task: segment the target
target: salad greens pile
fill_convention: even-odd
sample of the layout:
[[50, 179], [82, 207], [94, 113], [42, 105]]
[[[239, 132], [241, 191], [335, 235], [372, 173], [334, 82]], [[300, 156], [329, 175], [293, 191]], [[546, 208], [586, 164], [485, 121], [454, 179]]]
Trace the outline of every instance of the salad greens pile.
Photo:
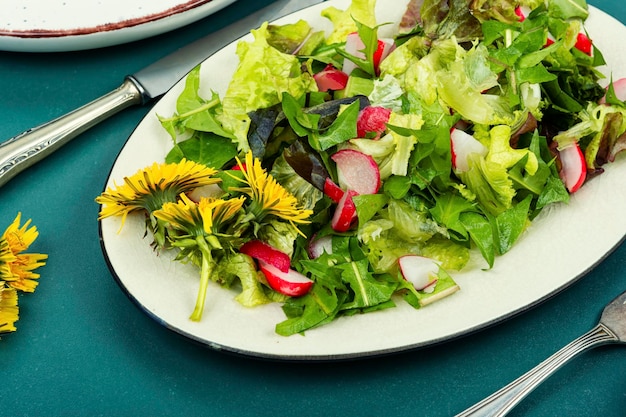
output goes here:
[[[418, 308], [459, 289], [449, 272], [465, 268], [475, 250], [490, 269], [498, 256], [507, 253], [541, 210], [549, 205], [568, 202], [571, 191], [564, 186], [560, 150], [578, 145], [586, 162], [587, 179], [602, 172], [602, 164], [612, 161], [626, 139], [626, 108], [610, 85], [608, 92], [597, 83], [603, 76], [596, 68], [606, 63], [595, 44], [586, 52], [576, 47], [589, 11], [585, 0], [430, 0], [411, 1], [401, 22], [376, 22], [374, 10], [376, 0], [354, 0], [345, 11], [330, 6], [321, 13], [334, 26], [330, 34], [317, 30], [304, 21], [280, 26], [265, 24], [253, 31], [253, 41], [240, 41], [236, 51], [240, 62], [223, 96], [200, 97], [200, 68], [190, 72], [173, 116], [159, 118], [175, 143], [165, 161], [192, 160], [220, 170], [230, 170], [236, 157], [252, 151], [271, 175], [313, 213], [301, 234], [277, 232], [277, 236], [265, 236], [266, 241], [278, 241], [290, 251], [293, 267], [316, 282], [307, 295], [287, 299], [282, 307], [287, 318], [275, 328], [280, 335], [301, 333], [339, 317], [393, 307], [399, 298]], [[358, 220], [348, 231], [336, 232], [330, 224], [337, 203], [324, 193], [327, 180], [340, 183], [332, 155], [341, 149], [355, 149], [374, 158], [383, 184], [377, 193], [354, 196]], [[419, 291], [399, 272], [398, 259], [410, 253], [435, 259], [440, 265], [435, 287]], [[484, 146], [487, 152], [468, 154], [468, 170], [454, 169], [450, 131], [454, 129], [464, 130]], [[385, 108], [391, 113], [383, 131], [358, 137], [357, 122], [365, 107]], [[356, 66], [341, 89], [320, 91], [315, 76], [328, 68], [340, 70], [348, 60]], [[398, 27], [392, 51], [378, 63], [379, 33], [392, 24]], [[347, 49], [346, 38], [356, 31], [364, 45], [357, 55]], [[327, 250], [316, 259], [310, 255], [311, 240], [327, 239]], [[233, 183], [223, 176], [222, 193], [236, 195], [229, 187]]]

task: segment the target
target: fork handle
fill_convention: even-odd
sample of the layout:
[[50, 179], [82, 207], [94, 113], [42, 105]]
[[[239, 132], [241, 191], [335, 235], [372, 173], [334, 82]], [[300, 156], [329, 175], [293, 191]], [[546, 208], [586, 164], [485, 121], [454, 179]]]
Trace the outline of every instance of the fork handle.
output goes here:
[[6, 183], [17, 174], [50, 154], [86, 130], [123, 109], [129, 106], [142, 103], [142, 93], [129, 77], [120, 87], [89, 103], [71, 112], [52, 121], [26, 131], [0, 144], [0, 187]]
[[457, 417], [502, 417], [510, 411], [524, 398], [541, 383], [555, 372], [562, 366], [582, 352], [600, 345], [618, 342], [618, 337], [609, 329], [601, 324], [599, 324], [591, 330], [570, 343], [531, 370], [509, 384], [456, 416]]

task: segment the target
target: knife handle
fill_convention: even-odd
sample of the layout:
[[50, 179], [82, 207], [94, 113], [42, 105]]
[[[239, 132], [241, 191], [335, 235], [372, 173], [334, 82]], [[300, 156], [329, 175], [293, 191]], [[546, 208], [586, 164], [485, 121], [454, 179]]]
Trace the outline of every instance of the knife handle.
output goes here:
[[122, 110], [133, 105], [142, 104], [142, 95], [140, 90], [131, 79], [127, 78], [121, 86], [107, 94], [65, 115], [44, 124], [21, 133], [0, 144], [0, 188], [20, 172], [46, 157], [86, 130]]

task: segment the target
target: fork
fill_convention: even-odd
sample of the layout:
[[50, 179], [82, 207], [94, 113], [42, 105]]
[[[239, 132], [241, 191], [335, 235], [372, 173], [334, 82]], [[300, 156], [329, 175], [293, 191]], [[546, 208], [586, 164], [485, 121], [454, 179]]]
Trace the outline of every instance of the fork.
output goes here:
[[599, 322], [596, 326], [561, 349], [537, 366], [504, 387], [457, 415], [456, 417], [499, 417], [504, 416], [509, 412], [524, 398], [545, 380], [573, 358], [590, 349], [605, 344], [626, 343], [626, 291], [605, 306]]

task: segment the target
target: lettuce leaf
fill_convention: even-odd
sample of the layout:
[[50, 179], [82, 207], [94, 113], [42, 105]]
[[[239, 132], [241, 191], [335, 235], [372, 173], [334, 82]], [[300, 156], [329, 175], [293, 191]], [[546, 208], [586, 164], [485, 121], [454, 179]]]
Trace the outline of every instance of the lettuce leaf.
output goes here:
[[452, 0], [448, 1], [432, 0], [425, 0], [421, 8], [421, 13], [424, 31], [429, 37], [436, 39], [448, 39], [454, 37], [461, 42], [472, 41], [482, 36], [480, 25], [480, 21], [470, 13], [469, 0]]
[[239, 280], [243, 290], [234, 298], [241, 304], [246, 307], [252, 307], [272, 302], [271, 298], [267, 296], [263, 286], [259, 280], [259, 278], [255, 263], [249, 256], [241, 254], [235, 254], [223, 259], [218, 266], [219, 274], [223, 280], [225, 276], [236, 276]]
[[470, 169], [466, 172], [460, 174], [460, 178], [475, 195], [482, 208], [488, 212], [494, 215], [500, 214], [512, 206], [513, 200], [516, 194], [512, 181], [509, 177], [506, 168], [498, 164], [488, 163], [484, 158], [477, 154], [473, 154], [469, 156], [469, 163]]
[[503, 22], [510, 23], [518, 22], [518, 17], [515, 12], [515, 8], [517, 5], [518, 1], [504, 0], [472, 0], [469, 7], [473, 15], [477, 17], [479, 20], [484, 21], [492, 19]]
[[574, 18], [583, 19], [583, 20], [587, 18], [589, 14], [588, 8], [586, 0], [551, 0], [549, 3], [549, 12], [555, 17], [560, 18], [565, 20]]
[[255, 39], [251, 42], [240, 42], [237, 47], [237, 53], [240, 63], [234, 74], [225, 94], [222, 100], [223, 113], [219, 118], [224, 128], [233, 134], [240, 150], [247, 151], [249, 147], [247, 140], [247, 134], [250, 121], [248, 112], [261, 108], [266, 108], [280, 102], [284, 92], [298, 98], [307, 92], [317, 90], [316, 84], [309, 72], [303, 72], [300, 67], [300, 63], [297, 57], [280, 52], [269, 44], [267, 40], [269, 35], [267, 22], [258, 29], [252, 31]]
[[293, 24], [277, 25], [268, 25], [268, 43], [275, 48], [280, 51], [287, 54], [306, 55], [312, 54], [314, 50], [324, 42], [325, 36], [322, 32], [314, 32], [308, 22], [301, 20]]
[[332, 31], [326, 39], [326, 44], [341, 43], [345, 42], [348, 34], [357, 31], [357, 26], [355, 20], [362, 24], [372, 28], [376, 26], [375, 11], [376, 0], [353, 0], [350, 5], [346, 10], [340, 10], [332, 6], [327, 8], [322, 11], [322, 16], [330, 20], [334, 27]]

